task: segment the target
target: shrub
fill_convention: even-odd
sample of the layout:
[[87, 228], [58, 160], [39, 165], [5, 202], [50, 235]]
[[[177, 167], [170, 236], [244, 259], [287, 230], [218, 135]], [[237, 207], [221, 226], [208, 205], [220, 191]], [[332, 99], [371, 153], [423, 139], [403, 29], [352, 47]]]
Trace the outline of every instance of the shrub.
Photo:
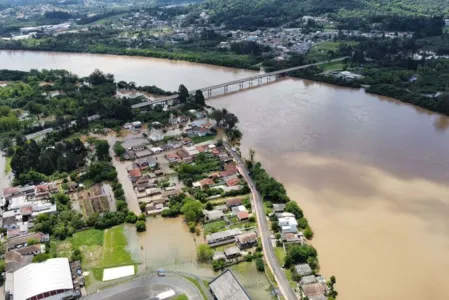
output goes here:
[[256, 263], [256, 267], [258, 271], [263, 272], [264, 270], [264, 263], [262, 258], [258, 257], [258, 259], [257, 257], [255, 261]]
[[136, 222], [136, 228], [137, 232], [142, 232], [146, 231], [146, 226], [145, 221], [140, 220]]

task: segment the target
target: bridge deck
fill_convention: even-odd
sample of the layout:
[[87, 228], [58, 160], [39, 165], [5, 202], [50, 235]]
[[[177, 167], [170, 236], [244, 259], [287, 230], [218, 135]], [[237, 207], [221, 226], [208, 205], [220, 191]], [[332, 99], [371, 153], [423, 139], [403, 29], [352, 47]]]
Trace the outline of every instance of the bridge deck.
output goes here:
[[[213, 90], [227, 86], [233, 85], [238, 83], [245, 82], [257, 79], [280, 74], [287, 73], [298, 70], [306, 68], [331, 62], [342, 61], [348, 57], [343, 57], [335, 59], [329, 61], [325, 61], [312, 64], [304, 65], [290, 68], [267, 73], [260, 74], [253, 76], [232, 81], [199, 89], [203, 92], [210, 90]], [[178, 95], [174, 95], [162, 98], [151, 101], [144, 102], [133, 105], [132, 104], [132, 108], [138, 108], [146, 106], [176, 99]], [[191, 90], [190, 94], [194, 94], [196, 92]]]

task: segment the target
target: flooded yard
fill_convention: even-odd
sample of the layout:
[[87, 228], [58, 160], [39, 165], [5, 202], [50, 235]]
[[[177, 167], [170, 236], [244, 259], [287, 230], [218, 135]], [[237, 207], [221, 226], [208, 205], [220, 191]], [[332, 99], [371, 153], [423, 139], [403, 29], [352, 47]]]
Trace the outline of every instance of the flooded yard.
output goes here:
[[264, 272], [259, 272], [256, 268], [254, 260], [251, 262], [244, 262], [234, 265], [230, 268], [236, 277], [252, 299], [271, 299], [271, 291], [270, 284]]

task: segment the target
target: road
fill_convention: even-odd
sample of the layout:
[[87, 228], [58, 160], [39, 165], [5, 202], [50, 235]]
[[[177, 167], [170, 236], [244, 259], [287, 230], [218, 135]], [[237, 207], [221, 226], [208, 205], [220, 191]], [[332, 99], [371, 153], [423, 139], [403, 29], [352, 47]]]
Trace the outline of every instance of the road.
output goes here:
[[158, 299], [156, 295], [170, 289], [174, 290], [178, 294], [185, 294], [189, 300], [202, 300], [203, 298], [200, 292], [195, 285], [186, 279], [180, 276], [168, 275], [164, 277], [159, 277], [156, 275], [150, 275], [135, 279], [129, 282], [118, 285], [87, 296], [82, 299], [89, 300], [101, 300], [105, 299], [112, 300], [120, 300], [124, 299], [129, 300], [137, 300]]
[[266, 260], [273, 274], [281, 292], [284, 298], [289, 300], [298, 299], [276, 257], [274, 249], [272, 245], [270, 237], [271, 233], [269, 229], [267, 219], [265, 215], [264, 207], [262, 198], [260, 194], [257, 190], [254, 182], [248, 174], [248, 170], [245, 164], [239, 155], [233, 151], [228, 143], [224, 142], [225, 146], [239, 166], [241, 173], [247, 182], [251, 190], [253, 196], [256, 215], [263, 248], [263, 252]]
[[5, 174], [6, 162], [6, 156], [2, 156], [4, 155], [4, 153], [0, 151], [0, 196], [3, 196], [3, 189], [8, 187], [10, 186], [13, 179], [13, 174], [11, 171], [9, 174]]
[[110, 146], [109, 151], [112, 158], [112, 162], [117, 172], [117, 176], [119, 183], [121, 183], [125, 194], [125, 198], [128, 206], [128, 209], [138, 215], [142, 213], [140, 209], [137, 196], [134, 190], [133, 185], [131, 181], [128, 176], [128, 173], [125, 167], [132, 162], [122, 162], [118, 161], [114, 158], [115, 154], [113, 148], [114, 145], [117, 140], [114, 136], [110, 135], [106, 138]]

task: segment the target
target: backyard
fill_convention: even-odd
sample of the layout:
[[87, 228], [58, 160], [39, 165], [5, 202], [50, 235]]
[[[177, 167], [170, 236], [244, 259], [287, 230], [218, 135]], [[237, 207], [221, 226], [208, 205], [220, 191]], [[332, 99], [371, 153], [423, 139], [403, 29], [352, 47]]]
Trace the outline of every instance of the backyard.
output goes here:
[[204, 234], [206, 235], [217, 232], [226, 230], [228, 229], [241, 228], [241, 229], [254, 227], [256, 226], [256, 222], [247, 221], [241, 222], [238, 220], [236, 216], [228, 217], [229, 223], [228, 222], [224, 220], [220, 220], [204, 224]]

